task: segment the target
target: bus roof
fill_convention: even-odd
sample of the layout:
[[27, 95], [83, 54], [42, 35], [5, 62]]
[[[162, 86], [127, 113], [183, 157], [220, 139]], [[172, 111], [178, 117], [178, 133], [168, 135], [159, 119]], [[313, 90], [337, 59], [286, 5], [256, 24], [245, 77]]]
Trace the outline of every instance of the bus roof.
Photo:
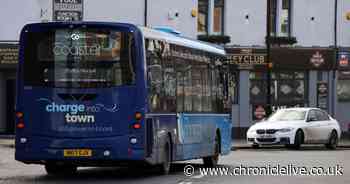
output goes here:
[[162, 31], [157, 30], [141, 26], [137, 26], [133, 24], [127, 23], [105, 22], [104, 22], [82, 21], [84, 22], [58, 22], [38, 23], [34, 23], [26, 25], [27, 26], [40, 26], [44, 25], [48, 26], [67, 25], [97, 25], [101, 26], [106, 25], [116, 25], [130, 27], [137, 27], [143, 33], [144, 37], [149, 38], [157, 39], [166, 41], [166, 42], [182, 46], [200, 50], [220, 55], [225, 55], [226, 53], [223, 47], [205, 42], [188, 38], [186, 38], [182, 36], [176, 35]]
[[191, 39], [165, 32], [145, 27], [140, 26], [138, 27], [146, 38], [150, 38], [162, 40], [165, 40], [166, 42], [178, 45], [205, 51], [213, 53], [220, 55], [225, 55], [226, 53], [224, 49], [220, 46], [200, 41]]

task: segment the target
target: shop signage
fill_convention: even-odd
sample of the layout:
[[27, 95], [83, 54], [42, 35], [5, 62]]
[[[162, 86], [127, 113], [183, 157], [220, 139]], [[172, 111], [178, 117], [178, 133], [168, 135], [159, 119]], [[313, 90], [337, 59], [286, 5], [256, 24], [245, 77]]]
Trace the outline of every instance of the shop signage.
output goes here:
[[317, 51], [314, 55], [313, 53], [311, 60], [310, 58], [310, 62], [316, 67], [317, 67], [321, 66], [324, 62], [324, 59], [322, 54], [319, 54], [321, 53]]
[[53, 9], [54, 14], [53, 19], [55, 21], [82, 21], [83, 17], [83, 0], [54, 0]]
[[338, 55], [338, 62], [337, 60], [338, 68], [339, 70], [348, 71], [350, 70], [349, 60], [350, 52], [342, 51], [344, 52], [339, 52]]
[[323, 109], [323, 110], [327, 110], [328, 102], [328, 83], [326, 82], [318, 82], [317, 85], [317, 107]]
[[294, 48], [271, 48], [271, 61], [273, 64], [273, 69], [294, 70], [330, 70], [335, 69], [336, 65], [335, 64], [336, 53], [334, 49], [330, 48], [323, 48], [301, 47]]
[[0, 68], [15, 67], [18, 62], [18, 54], [19, 48], [18, 44], [1, 44], [0, 42]]
[[261, 120], [266, 116], [266, 112], [263, 106], [259, 105], [261, 106], [258, 106], [255, 108], [254, 115], [255, 118], [253, 118], [257, 120]]
[[253, 49], [247, 48], [249, 49], [227, 49], [227, 55], [228, 53], [227, 60], [228, 64], [237, 68], [237, 69], [246, 70], [250, 70], [260, 66], [260, 67], [265, 66], [266, 66], [267, 62], [266, 54], [265, 50], [259, 49]]
[[348, 67], [349, 65], [349, 63], [348, 56], [344, 54], [341, 54], [340, 57], [339, 62], [339, 66], [342, 67]]

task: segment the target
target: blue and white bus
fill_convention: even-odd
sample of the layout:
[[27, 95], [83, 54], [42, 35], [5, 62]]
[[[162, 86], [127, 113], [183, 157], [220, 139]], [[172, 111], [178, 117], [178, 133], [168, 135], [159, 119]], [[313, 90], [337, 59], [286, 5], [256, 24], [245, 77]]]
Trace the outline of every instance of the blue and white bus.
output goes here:
[[16, 114], [16, 144], [15, 159], [28, 164], [43, 164], [48, 174], [63, 174], [74, 173], [78, 167], [89, 166], [111, 166], [123, 164], [144, 164], [157, 166], [164, 175], [169, 172], [171, 162], [202, 158], [206, 166], [216, 166], [220, 155], [229, 154], [231, 145], [231, 125], [227, 92], [224, 59], [225, 51], [220, 47], [189, 39], [165, 32], [123, 23], [89, 22], [69, 23], [56, 22], [52, 23], [39, 23], [26, 25], [21, 32], [17, 85]]

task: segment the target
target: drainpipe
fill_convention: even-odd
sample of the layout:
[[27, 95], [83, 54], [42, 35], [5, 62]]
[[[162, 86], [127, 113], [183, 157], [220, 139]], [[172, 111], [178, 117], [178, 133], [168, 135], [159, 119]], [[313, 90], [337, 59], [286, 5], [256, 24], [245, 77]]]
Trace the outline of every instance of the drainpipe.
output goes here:
[[271, 93], [271, 72], [272, 72], [270, 67], [271, 59], [271, 42], [270, 44], [271, 32], [271, 8], [272, 2], [271, 0], [267, 0], [267, 14], [266, 21], [267, 19], [266, 26], [266, 41], [267, 59], [267, 87], [266, 100], [266, 104], [267, 106], [265, 111], [267, 116], [266, 117], [270, 116], [272, 112], [272, 107], [270, 95]]
[[338, 33], [337, 35], [338, 27], [337, 29], [338, 23], [337, 17], [338, 15], [338, 0], [335, 0], [334, 7], [334, 39], [335, 57], [335, 61], [333, 66], [332, 79], [333, 77], [331, 88], [332, 89], [331, 102], [332, 109], [331, 113], [333, 117], [336, 115], [337, 96], [336, 95], [336, 75], [337, 69], [336, 69], [338, 58], [338, 38], [337, 40]]
[[334, 9], [334, 45], [337, 50], [338, 43], [336, 42], [338, 41], [337, 38], [337, 34], [338, 28], [337, 30], [338, 22], [337, 18], [338, 12], [338, 0], [335, 0]]
[[144, 0], [144, 26], [147, 27], [148, 25], [148, 20], [147, 22], [148, 16], [148, 0]]

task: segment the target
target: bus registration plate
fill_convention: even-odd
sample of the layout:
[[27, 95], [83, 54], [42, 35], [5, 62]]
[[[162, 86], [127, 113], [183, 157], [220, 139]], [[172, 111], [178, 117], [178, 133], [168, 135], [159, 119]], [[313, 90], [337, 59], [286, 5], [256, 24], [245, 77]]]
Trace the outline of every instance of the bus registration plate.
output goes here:
[[64, 151], [64, 157], [91, 157], [92, 155], [92, 150], [88, 149], [67, 149], [65, 150]]

